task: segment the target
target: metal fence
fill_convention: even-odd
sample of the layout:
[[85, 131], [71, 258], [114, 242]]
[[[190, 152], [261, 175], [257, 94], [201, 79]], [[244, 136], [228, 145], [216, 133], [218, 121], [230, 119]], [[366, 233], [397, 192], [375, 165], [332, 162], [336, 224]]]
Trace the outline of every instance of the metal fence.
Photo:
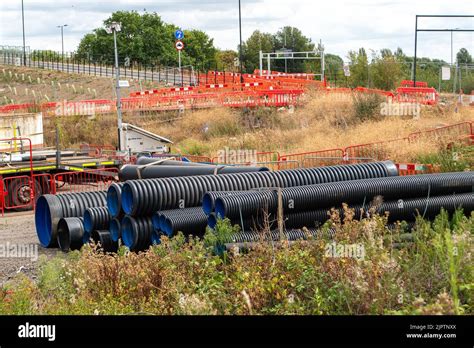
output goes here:
[[[106, 63], [66, 56], [58, 55], [50, 55], [43, 52], [33, 52], [27, 56], [25, 61], [27, 67], [58, 71], [104, 77], [115, 77], [115, 66]], [[123, 65], [119, 67], [121, 77], [126, 79], [145, 80], [177, 86], [188, 86], [199, 85], [200, 74], [194, 70], [193, 66], [185, 66], [180, 69], [175, 67], [155, 66], [137, 65], [133, 67], [128, 67]], [[23, 55], [16, 52], [5, 51], [0, 52], [0, 65], [24, 66]]]

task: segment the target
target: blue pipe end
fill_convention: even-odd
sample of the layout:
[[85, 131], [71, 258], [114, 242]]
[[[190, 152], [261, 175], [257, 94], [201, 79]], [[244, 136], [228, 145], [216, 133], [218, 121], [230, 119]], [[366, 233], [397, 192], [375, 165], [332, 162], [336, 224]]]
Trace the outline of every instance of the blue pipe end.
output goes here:
[[52, 229], [51, 214], [48, 202], [45, 196], [41, 196], [36, 203], [35, 219], [35, 223], [37, 235], [40, 243], [43, 247], [48, 247], [51, 243]]
[[202, 205], [204, 213], [207, 215], [211, 214], [213, 211], [213, 201], [212, 197], [208, 194], [206, 192], [203, 197]]
[[84, 214], [83, 224], [84, 228], [84, 229], [87, 233], [91, 234], [93, 231], [94, 226], [93, 225], [92, 218], [89, 211], [87, 209]]
[[221, 199], [219, 198], [217, 198], [215, 202], [215, 213], [217, 218], [224, 218], [226, 213], [224, 205]]
[[120, 224], [117, 220], [113, 219], [115, 220], [111, 220], [109, 225], [109, 229], [111, 233], [111, 237], [114, 242], [118, 242], [118, 241], [121, 237], [121, 228]]
[[121, 201], [120, 203], [121, 198], [117, 191], [117, 187], [113, 186], [110, 186], [107, 192], [107, 207], [111, 215], [111, 216], [116, 217], [120, 214], [121, 206]]
[[152, 222], [154, 230], [160, 230], [161, 226], [160, 225], [160, 220], [161, 214], [158, 212], [152, 216]]
[[126, 216], [122, 221], [121, 230], [121, 237], [124, 245], [130, 249], [133, 247], [135, 243], [134, 239], [135, 235], [131, 217]]
[[215, 229], [215, 228], [217, 224], [217, 219], [215, 214], [211, 214], [210, 216], [209, 214], [208, 221], [208, 225], [211, 229]]
[[129, 215], [133, 213], [133, 195], [132, 190], [129, 184], [125, 183], [122, 189], [121, 199], [122, 205], [122, 209], [123, 209], [125, 213]]

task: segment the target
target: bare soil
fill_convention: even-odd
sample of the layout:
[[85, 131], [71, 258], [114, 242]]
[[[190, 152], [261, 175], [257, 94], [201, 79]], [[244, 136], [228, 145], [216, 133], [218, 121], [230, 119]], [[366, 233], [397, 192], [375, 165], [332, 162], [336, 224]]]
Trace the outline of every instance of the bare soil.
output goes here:
[[37, 276], [37, 272], [40, 258], [45, 255], [48, 259], [62, 252], [58, 249], [45, 249], [39, 243], [36, 233], [34, 222], [34, 215], [32, 211], [25, 213], [8, 213], [3, 217], [0, 216], [0, 247], [4, 250], [10, 248], [19, 246], [26, 247], [33, 251], [37, 250], [37, 256], [29, 258], [21, 258], [13, 256], [11, 252], [9, 253], [0, 254], [0, 287], [15, 275], [21, 272], [25, 274], [32, 279], [35, 280]]

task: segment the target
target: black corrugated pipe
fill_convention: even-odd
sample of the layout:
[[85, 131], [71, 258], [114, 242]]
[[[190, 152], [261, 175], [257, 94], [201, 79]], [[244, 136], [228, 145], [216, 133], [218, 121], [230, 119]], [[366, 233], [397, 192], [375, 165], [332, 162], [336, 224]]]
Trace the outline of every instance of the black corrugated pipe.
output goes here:
[[[335, 232], [333, 228], [331, 228], [324, 232], [324, 231], [320, 229], [310, 229], [296, 229], [285, 231], [282, 237], [279, 230], [271, 230], [270, 233], [266, 233], [257, 231], [248, 231], [236, 233], [229, 237], [229, 240], [225, 244], [227, 251], [237, 246], [240, 250], [243, 247], [249, 247], [244, 243], [253, 243], [285, 240], [292, 241], [309, 239], [309, 237], [314, 238], [322, 238], [324, 233], [327, 235], [323, 237], [331, 239], [334, 238]], [[410, 232], [415, 227], [415, 223], [411, 222], [404, 227], [394, 224], [390, 224], [386, 226], [389, 230], [393, 230], [403, 228], [399, 231], [403, 232], [406, 231]], [[409, 239], [412, 234], [410, 233], [402, 235], [404, 239]]]
[[205, 175], [214, 175], [238, 173], [247, 173], [267, 171], [270, 169], [264, 167], [249, 167], [219, 166], [166, 166], [164, 165], [143, 167], [135, 165], [125, 165], [120, 169], [119, 176], [120, 181], [143, 179], [165, 178], [174, 177], [183, 177]]
[[109, 186], [107, 193], [107, 207], [112, 217], [122, 219], [123, 215], [124, 215], [122, 207], [122, 201], [121, 197], [122, 189], [124, 183], [114, 183]]
[[[470, 172], [418, 175], [399, 177], [390, 177], [328, 183], [288, 188], [282, 189], [282, 206], [285, 213], [293, 213], [330, 207], [335, 205], [339, 205], [343, 202], [348, 204], [370, 202], [375, 196], [381, 196], [388, 201], [401, 198], [407, 198], [446, 195], [454, 193], [461, 193], [472, 192], [474, 181], [474, 173]], [[215, 198], [215, 211], [218, 217], [236, 218], [242, 216], [247, 217], [261, 215], [264, 210], [271, 214], [276, 214], [278, 206], [278, 193], [274, 191], [253, 191], [241, 192], [230, 195], [217, 192], [210, 192], [205, 195]]]
[[91, 237], [94, 242], [99, 245], [100, 250], [104, 252], [109, 252], [113, 253], [117, 252], [118, 248], [118, 242], [112, 240], [111, 234], [110, 231], [106, 230], [96, 230], [91, 233]]
[[200, 163], [184, 161], [170, 160], [158, 157], [152, 158], [154, 157], [140, 157], [135, 164], [141, 166], [150, 164], [155, 165], [176, 166], [198, 166], [200, 167], [205, 166], [209, 166], [209, 164]]
[[35, 218], [35, 223], [37, 235], [40, 242], [43, 247], [57, 247], [57, 228], [60, 219], [68, 217], [82, 217], [86, 209], [92, 207], [101, 207], [106, 205], [106, 191], [99, 192], [89, 192], [73, 193], [54, 195], [47, 194], [40, 197], [36, 203]]
[[143, 251], [147, 249], [151, 246], [152, 242], [152, 235], [154, 230], [152, 221], [152, 217], [141, 217], [135, 218], [127, 215], [122, 219], [121, 226], [121, 237], [124, 245], [128, 247], [132, 251]]
[[195, 236], [201, 236], [205, 233], [208, 221], [208, 217], [203, 211], [201, 207], [194, 207], [192, 208], [171, 210], [160, 212], [160, 226], [161, 231], [168, 236], [173, 236], [179, 231], [187, 235], [191, 234]]
[[251, 231], [245, 232], [241, 232], [234, 234], [230, 236], [228, 242], [231, 243], [256, 242], [261, 241], [269, 241], [288, 240], [292, 241], [293, 240], [303, 239], [314, 238], [320, 237], [322, 232], [316, 229], [291, 229], [283, 231], [283, 236], [281, 236], [279, 230], [272, 230], [266, 233], [260, 232]]
[[83, 218], [73, 217], [68, 218], [63, 218], [59, 220], [58, 227], [57, 238], [59, 247], [63, 252], [67, 252], [70, 250], [79, 250], [83, 245], [83, 237], [84, 233]]
[[85, 210], [84, 217], [84, 230], [90, 234], [95, 230], [104, 230], [109, 227], [109, 225], [111, 218], [107, 207], [96, 207], [92, 208], [89, 208]]
[[[405, 220], [406, 221], [414, 221], [418, 214], [427, 219], [434, 219], [439, 213], [443, 207], [450, 214], [458, 208], [463, 208], [465, 214], [470, 214], [474, 207], [474, 197], [472, 193], [463, 193], [463, 194], [422, 198], [407, 199], [396, 201], [385, 202], [376, 206], [364, 205], [350, 205], [355, 211], [354, 219], [360, 219], [362, 214], [366, 215], [370, 211], [383, 215], [385, 212], [389, 212], [388, 221], [392, 222]], [[317, 210], [295, 213], [285, 215], [285, 228], [291, 228], [314, 227], [329, 220], [328, 209]], [[338, 210], [341, 217], [343, 217], [343, 209], [339, 208]], [[235, 222], [239, 222], [236, 218]]]
[[215, 191], [211, 192], [206, 192], [203, 197], [202, 202], [202, 208], [205, 213], [205, 214], [209, 215], [210, 214], [214, 211], [215, 207], [215, 199], [219, 197], [224, 196], [231, 195], [239, 193], [247, 192], [249, 191]]
[[142, 180], [130, 180], [125, 183], [122, 189], [122, 206], [125, 213], [135, 216], [143, 216], [150, 215], [157, 211], [175, 209], [182, 206], [189, 207], [195, 207], [201, 204], [204, 193], [210, 191], [234, 191], [249, 190], [254, 188], [277, 187], [291, 187], [337, 181], [355, 180], [359, 179], [392, 176], [398, 175], [398, 171], [394, 163], [390, 161], [314, 168], [288, 170], [272, 172], [243, 173], [220, 175], [210, 175]]

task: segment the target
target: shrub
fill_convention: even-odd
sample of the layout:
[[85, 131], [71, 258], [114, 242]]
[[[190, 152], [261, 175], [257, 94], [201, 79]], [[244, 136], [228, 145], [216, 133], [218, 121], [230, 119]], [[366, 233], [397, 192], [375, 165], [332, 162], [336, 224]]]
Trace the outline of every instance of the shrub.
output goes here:
[[354, 93], [353, 98], [353, 106], [354, 118], [359, 121], [372, 120], [376, 119], [380, 119], [381, 104], [383, 100], [381, 96], [374, 94]]
[[[164, 238], [161, 245], [151, 247], [148, 251], [136, 254], [121, 248], [118, 254], [102, 254], [87, 245], [81, 251], [59, 256], [41, 263], [39, 279], [36, 283], [21, 275], [0, 289], [0, 313], [7, 314], [264, 314], [474, 314], [472, 253], [471, 249], [474, 226], [474, 212], [468, 217], [458, 210], [451, 218], [444, 211], [431, 223], [419, 218], [411, 235], [407, 236], [402, 224], [394, 230], [387, 229], [385, 216], [372, 215], [359, 221], [353, 220], [354, 213], [348, 208], [342, 218], [334, 211], [323, 229], [327, 232], [329, 228], [335, 231], [334, 240], [325, 233], [318, 239], [288, 243], [284, 241], [272, 243], [257, 243], [255, 247], [245, 252], [224, 253], [216, 248], [238, 229], [225, 220], [219, 222], [216, 235], [209, 231], [204, 240], [179, 234], [171, 239]], [[355, 245], [364, 251], [359, 257], [330, 254], [328, 248], [332, 243], [348, 247]]]

